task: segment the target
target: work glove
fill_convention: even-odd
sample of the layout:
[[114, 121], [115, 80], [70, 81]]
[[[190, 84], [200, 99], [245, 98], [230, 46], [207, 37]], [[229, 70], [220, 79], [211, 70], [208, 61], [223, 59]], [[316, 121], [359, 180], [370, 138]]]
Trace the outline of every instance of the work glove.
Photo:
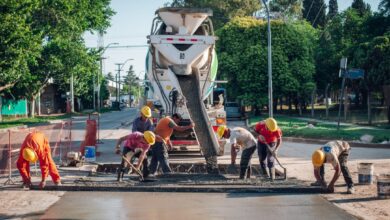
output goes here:
[[46, 185], [46, 181], [41, 181], [39, 185], [40, 190], [41, 189], [44, 189]]
[[30, 180], [28, 181], [27, 181], [23, 183], [23, 187], [24, 189], [28, 189], [32, 187], [32, 184]]
[[329, 185], [327, 188], [327, 192], [330, 193], [334, 193], [334, 185]]
[[115, 149], [115, 153], [119, 155], [121, 152], [120, 147], [116, 147]]

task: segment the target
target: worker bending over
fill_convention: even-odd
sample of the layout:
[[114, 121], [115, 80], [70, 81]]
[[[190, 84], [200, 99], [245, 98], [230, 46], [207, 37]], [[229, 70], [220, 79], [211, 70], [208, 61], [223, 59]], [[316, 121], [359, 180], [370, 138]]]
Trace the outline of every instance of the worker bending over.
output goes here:
[[[132, 132], [136, 132], [137, 131], [143, 133], [146, 131], [154, 131], [154, 127], [151, 118], [152, 115], [151, 110], [149, 106], [143, 106], [140, 112], [140, 116], [135, 119], [134, 120], [132, 124]], [[149, 175], [148, 162], [148, 157], [151, 157], [151, 152], [153, 151], [149, 150], [144, 160], [143, 161], [143, 176], [146, 177]]]
[[168, 156], [168, 150], [172, 150], [172, 145], [170, 141], [170, 138], [174, 130], [177, 131], [183, 131], [194, 128], [195, 124], [193, 123], [187, 126], [180, 126], [178, 125], [182, 118], [180, 114], [176, 113], [172, 115], [172, 118], [168, 116], [161, 119], [158, 123], [155, 130], [156, 135], [162, 138], [161, 140], [157, 139], [156, 142], [152, 148], [152, 157], [151, 162], [149, 168], [151, 174], [154, 175], [157, 170], [159, 163], [161, 167], [163, 172], [164, 173], [168, 173], [172, 172], [169, 165]]
[[[150, 131], [145, 131], [144, 133], [134, 132], [126, 136], [121, 137], [117, 142], [115, 150], [116, 154], [120, 154], [121, 152], [120, 148], [121, 144], [125, 141], [123, 149], [122, 156], [126, 157], [130, 162], [133, 157], [138, 157], [138, 162], [135, 168], [139, 170], [144, 161], [147, 151], [151, 148], [149, 147], [155, 143], [156, 138], [154, 133]], [[126, 161], [122, 158], [121, 164], [117, 179], [120, 183], [123, 179], [123, 176], [126, 169]], [[148, 169], [144, 167], [144, 171]], [[145, 171], [144, 174], [145, 176]]]
[[267, 166], [269, 169], [269, 176], [273, 181], [275, 177], [274, 157], [277, 155], [277, 151], [281, 145], [282, 141], [281, 138], [282, 134], [281, 130], [278, 126], [276, 120], [272, 118], [267, 118], [266, 120], [258, 122], [255, 126], [254, 130], [258, 135], [258, 154], [260, 161], [260, 173], [264, 176], [268, 176], [266, 168], [266, 159], [267, 161]]
[[24, 141], [21, 146], [19, 157], [17, 161], [17, 167], [23, 180], [23, 185], [26, 187], [32, 187], [30, 172], [30, 163], [34, 163], [37, 161], [39, 161], [41, 172], [42, 177], [40, 182], [39, 187], [43, 189], [46, 185], [46, 179], [49, 173], [55, 185], [61, 185], [60, 176], [51, 155], [51, 151], [48, 139], [46, 137], [42, 132], [37, 131], [27, 135]]
[[[314, 166], [314, 174], [318, 184], [332, 193], [334, 192], [334, 185], [340, 175], [340, 169], [347, 185], [347, 193], [350, 194], [354, 193], [354, 186], [349, 170], [347, 166], [347, 161], [351, 148], [347, 142], [343, 141], [331, 141], [326, 144], [322, 147], [314, 152], [312, 156], [312, 162]], [[334, 168], [335, 172], [331, 181], [328, 186], [324, 177], [325, 173], [324, 168], [324, 163], [330, 163]]]
[[242, 151], [243, 149], [240, 162], [240, 173], [239, 178], [242, 179], [246, 178], [250, 178], [251, 174], [251, 170], [250, 161], [252, 156], [256, 149], [256, 140], [252, 134], [244, 128], [238, 127], [231, 129], [223, 125], [218, 128], [217, 133], [219, 138], [223, 138], [230, 139], [231, 149], [231, 165], [235, 165], [235, 161], [237, 156], [237, 151], [238, 153], [241, 147]]

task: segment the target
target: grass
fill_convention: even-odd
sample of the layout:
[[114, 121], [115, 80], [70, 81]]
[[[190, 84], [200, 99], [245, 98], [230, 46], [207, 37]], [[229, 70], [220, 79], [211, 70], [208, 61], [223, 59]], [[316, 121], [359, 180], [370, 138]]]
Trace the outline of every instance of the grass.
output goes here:
[[68, 118], [71, 116], [68, 114], [61, 114], [63, 115], [43, 116], [36, 116], [33, 118], [25, 118], [27, 117], [19, 118], [9, 117], [3, 116], [3, 122], [0, 122], [0, 129], [18, 126], [28, 125], [34, 125], [47, 123], [52, 120], [56, 120]]
[[[274, 116], [283, 132], [283, 136], [290, 137], [312, 138], [317, 139], [331, 139], [354, 140], [359, 140], [362, 135], [368, 134], [374, 136], [373, 142], [378, 143], [390, 140], [390, 129], [382, 129], [371, 127], [366, 127], [353, 125], [345, 126], [340, 126], [340, 130], [337, 130], [337, 124], [323, 123], [319, 122], [312, 128], [307, 128], [308, 121], [306, 120], [293, 118], [285, 116]], [[265, 119], [265, 117], [258, 117], [251, 117], [249, 121], [250, 126], [254, 126], [258, 121]]]
[[[15, 117], [3, 116], [3, 122], [0, 122], [0, 129], [19, 126], [27, 125], [27, 126], [43, 124], [53, 120], [65, 119], [70, 117], [70, 114], [63, 114], [59, 115], [54, 115], [36, 116], [33, 118], [19, 117]], [[79, 113], [72, 113], [72, 116], [77, 116], [86, 115], [93, 112], [92, 110], [86, 110], [85, 112]], [[110, 112], [113, 110], [110, 108], [101, 108], [100, 112], [103, 113]]]

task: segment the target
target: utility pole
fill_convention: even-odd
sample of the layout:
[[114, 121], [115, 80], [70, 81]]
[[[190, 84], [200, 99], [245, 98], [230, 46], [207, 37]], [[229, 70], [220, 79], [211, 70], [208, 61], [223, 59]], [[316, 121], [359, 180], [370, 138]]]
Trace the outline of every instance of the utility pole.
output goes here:
[[71, 73], [70, 87], [71, 105], [71, 113], [75, 112], [74, 109], [74, 82], [73, 73]]
[[119, 102], [119, 89], [120, 85], [119, 81], [121, 68], [121, 64], [120, 63], [118, 63], [114, 65], [117, 65], [117, 69], [116, 80], [116, 101]]
[[269, 111], [269, 117], [273, 117], [273, 100], [272, 81], [272, 54], [271, 35], [271, 31], [270, 16], [269, 9], [267, 4], [267, 0], [262, 0], [266, 10], [268, 23], [268, 29], [267, 27], [268, 33], [268, 50], [267, 48], [268, 54], [268, 95], [269, 101], [268, 105]]
[[[117, 73], [118, 71], [117, 76], [118, 76], [117, 81], [117, 101], [121, 102], [120, 101], [120, 84], [121, 86], [120, 79], [121, 78], [120, 74], [123, 68], [127, 62], [132, 60], [134, 60], [130, 58], [126, 60], [122, 63], [118, 63], [114, 64], [117, 65]], [[118, 109], [119, 107], [119, 102], [118, 104]]]
[[95, 95], [95, 91], [96, 85], [95, 81], [95, 77], [93, 74], [93, 110], [95, 110], [96, 106]]

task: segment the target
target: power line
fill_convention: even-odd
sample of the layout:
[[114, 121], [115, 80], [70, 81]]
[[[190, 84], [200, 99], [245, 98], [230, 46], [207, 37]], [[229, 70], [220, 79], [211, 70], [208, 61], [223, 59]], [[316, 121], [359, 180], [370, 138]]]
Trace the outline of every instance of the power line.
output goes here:
[[317, 13], [317, 14], [314, 21], [313, 22], [312, 26], [314, 27], [316, 21], [322, 9], [325, 4], [325, 0], [324, 2]]
[[305, 18], [306, 20], [311, 10], [312, 6], [314, 2], [314, 0], [312, 0], [311, 5], [310, 5], [308, 13], [307, 13]]

